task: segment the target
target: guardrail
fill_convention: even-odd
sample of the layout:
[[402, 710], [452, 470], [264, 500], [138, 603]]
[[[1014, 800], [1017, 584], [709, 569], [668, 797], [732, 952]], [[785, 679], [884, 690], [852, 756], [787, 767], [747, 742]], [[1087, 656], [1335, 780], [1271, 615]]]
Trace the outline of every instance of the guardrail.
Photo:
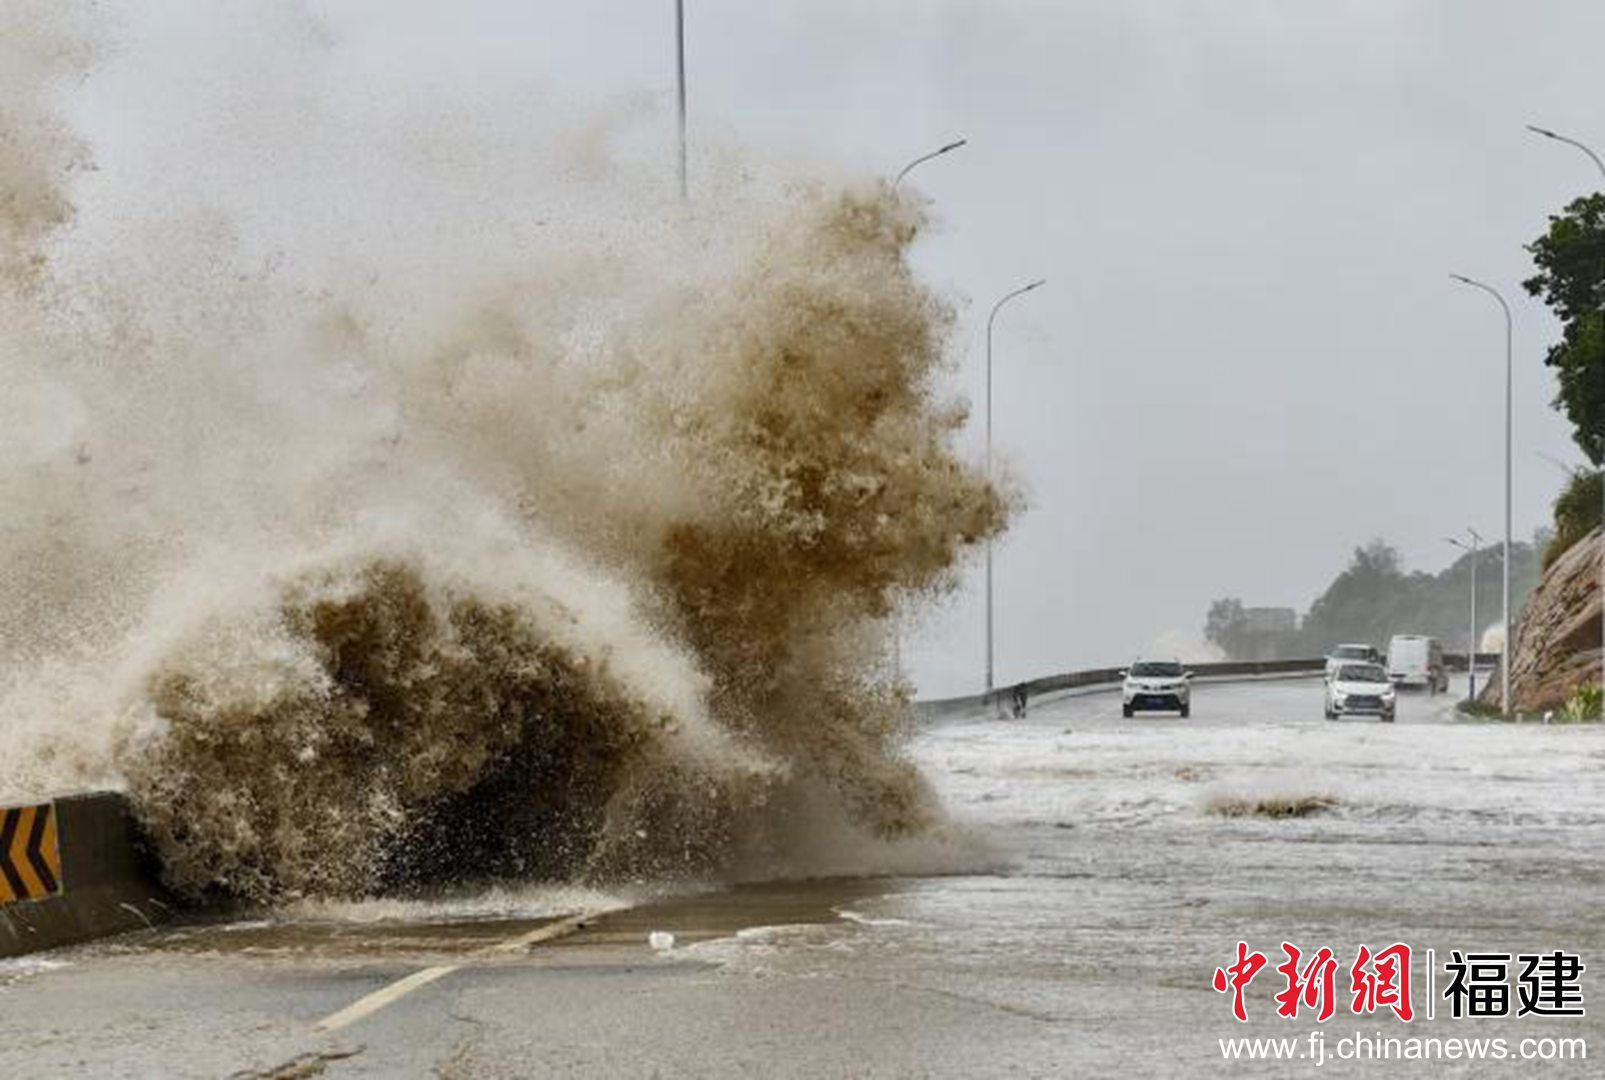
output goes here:
[[[1121, 682], [1123, 667], [1105, 667], [1051, 675], [995, 689], [990, 693], [916, 702], [915, 707], [920, 718], [931, 719], [983, 707], [1002, 701], [1010, 701], [1023, 692], [1025, 699], [1073, 689], [1116, 686]], [[1183, 665], [1198, 677], [1216, 680], [1269, 678], [1279, 676], [1292, 677], [1322, 673], [1326, 667], [1324, 657], [1264, 661], [1238, 661], [1206, 662]], [[1451, 671], [1462, 672], [1467, 669], [1467, 654], [1444, 653], [1444, 666]], [[1478, 667], [1493, 666], [1499, 659], [1498, 653], [1477, 653], [1474, 658]]]

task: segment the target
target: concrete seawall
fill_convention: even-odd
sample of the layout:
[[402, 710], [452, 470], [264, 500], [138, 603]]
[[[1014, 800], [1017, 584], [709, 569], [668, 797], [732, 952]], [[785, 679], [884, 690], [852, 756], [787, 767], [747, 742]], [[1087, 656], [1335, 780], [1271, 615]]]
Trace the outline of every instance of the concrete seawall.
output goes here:
[[112, 792], [62, 797], [48, 803], [0, 809], [0, 957], [9, 957], [147, 927], [166, 918], [173, 908], [140, 855], [135, 828], [125, 798]]

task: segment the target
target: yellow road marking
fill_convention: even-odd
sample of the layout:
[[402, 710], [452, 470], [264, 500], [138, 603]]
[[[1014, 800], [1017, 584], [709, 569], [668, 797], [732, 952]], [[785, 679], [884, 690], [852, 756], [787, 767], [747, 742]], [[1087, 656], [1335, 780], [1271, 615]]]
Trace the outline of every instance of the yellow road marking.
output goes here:
[[[364, 997], [318, 1022], [314, 1030], [327, 1032], [341, 1029], [359, 1021], [388, 1006], [410, 993], [460, 969], [464, 965], [456, 964], [422, 969]], [[596, 916], [588, 914], [577, 914], [548, 923], [524, 934], [477, 950], [472, 955], [480, 956], [516, 952], [546, 941], [565, 936], [582, 928]]]
[[426, 968], [394, 982], [320, 1021], [315, 1028], [320, 1031], [332, 1031], [348, 1026], [389, 1005], [409, 993], [458, 970], [459, 965]]
[[487, 947], [479, 952], [489, 954], [514, 952], [542, 942], [565, 936], [579, 930], [596, 916], [585, 914], [580, 914], [561, 919], [537, 928], [525, 934]]

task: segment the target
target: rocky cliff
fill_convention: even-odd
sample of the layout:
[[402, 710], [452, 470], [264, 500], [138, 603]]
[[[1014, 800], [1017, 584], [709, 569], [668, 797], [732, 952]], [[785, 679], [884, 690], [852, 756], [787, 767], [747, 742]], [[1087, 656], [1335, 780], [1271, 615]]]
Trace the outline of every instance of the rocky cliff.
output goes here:
[[[1597, 529], [1564, 553], [1546, 572], [1518, 620], [1516, 650], [1511, 672], [1513, 701], [1518, 710], [1541, 710], [1561, 707], [1574, 686], [1586, 682], [1599, 682], [1601, 658], [1601, 590], [1600, 586], [1601, 532]], [[1493, 705], [1501, 704], [1500, 681], [1497, 676], [1489, 680], [1480, 700]]]

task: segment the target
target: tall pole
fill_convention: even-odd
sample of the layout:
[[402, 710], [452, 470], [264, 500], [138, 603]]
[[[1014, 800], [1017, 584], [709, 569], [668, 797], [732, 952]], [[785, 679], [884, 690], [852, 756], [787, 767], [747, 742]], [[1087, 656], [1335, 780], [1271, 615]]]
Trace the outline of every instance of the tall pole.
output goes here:
[[1511, 619], [1512, 476], [1513, 388], [1513, 321], [1509, 305], [1498, 290], [1482, 282], [1457, 274], [1451, 274], [1454, 280], [1486, 292], [1498, 302], [1504, 314], [1506, 333], [1505, 426], [1505, 532], [1503, 558], [1503, 621], [1505, 630], [1501, 661], [1501, 688], [1504, 718], [1508, 720], [1513, 716], [1510, 689], [1510, 675], [1515, 629]]
[[[914, 168], [925, 162], [967, 145], [967, 139], [960, 138], [944, 145], [909, 162], [896, 175], [891, 186], [894, 193], [902, 181]], [[902, 674], [901, 623], [894, 610], [892, 647], [894, 674], [900, 679]]]
[[1453, 537], [1445, 538], [1447, 542], [1471, 554], [1470, 574], [1470, 628], [1468, 636], [1468, 700], [1475, 700], [1476, 692], [1475, 666], [1477, 650], [1477, 574], [1480, 551], [1481, 537], [1475, 530], [1468, 527], [1467, 532], [1471, 538], [1470, 544]]
[[[989, 485], [993, 479], [992, 460], [992, 344], [994, 323], [1000, 309], [1009, 301], [1045, 284], [1045, 279], [1037, 279], [1004, 295], [992, 308], [987, 321], [986, 338], [985, 399], [985, 472]], [[990, 695], [994, 687], [994, 600], [993, 577], [993, 542], [989, 535], [986, 548], [986, 635], [985, 692]]]
[[1480, 555], [1481, 537], [1475, 530], [1467, 528], [1472, 540], [1471, 589], [1471, 630], [1470, 637], [1471, 645], [1468, 662], [1468, 674], [1469, 678], [1468, 699], [1475, 702], [1476, 694], [1475, 661], [1478, 650], [1477, 583]]
[[[1599, 469], [1602, 489], [1601, 554], [1600, 586], [1601, 590], [1601, 682], [1602, 692], [1605, 692], [1605, 458], [1602, 458]], [[1584, 143], [1541, 127], [1528, 125], [1528, 130], [1548, 139], [1571, 146], [1581, 151], [1589, 157], [1605, 179], [1605, 159]], [[1601, 323], [1601, 339], [1605, 342], [1605, 298], [1602, 299], [1598, 316]]]
[[686, 86], [684, 18], [684, 0], [676, 0], [675, 5], [677, 94], [678, 156], [678, 182], [680, 198], [684, 202], [688, 196], [686, 132]]
[[940, 156], [967, 145], [967, 139], [961, 138], [912, 160], [897, 173], [892, 184], [892, 190], [896, 190], [906, 175], [919, 165], [936, 157]]

